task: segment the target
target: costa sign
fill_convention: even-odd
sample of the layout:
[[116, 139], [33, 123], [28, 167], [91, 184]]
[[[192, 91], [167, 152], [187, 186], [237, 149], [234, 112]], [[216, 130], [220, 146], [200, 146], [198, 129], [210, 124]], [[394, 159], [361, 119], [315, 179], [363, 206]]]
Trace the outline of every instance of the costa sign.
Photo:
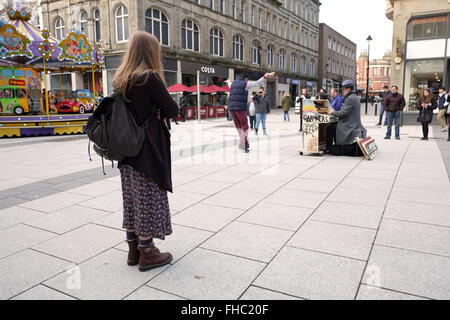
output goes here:
[[201, 66], [201, 72], [210, 74], [214, 74], [215, 72], [215, 68], [211, 67], [207, 67], [203, 66], [202, 68]]

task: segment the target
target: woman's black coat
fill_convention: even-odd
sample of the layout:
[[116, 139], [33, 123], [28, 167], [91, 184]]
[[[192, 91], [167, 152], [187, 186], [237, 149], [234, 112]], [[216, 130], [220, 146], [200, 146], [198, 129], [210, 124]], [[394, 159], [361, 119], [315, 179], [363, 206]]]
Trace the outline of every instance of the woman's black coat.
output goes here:
[[437, 108], [437, 104], [435, 99], [433, 97], [431, 103], [428, 104], [426, 108], [422, 108], [422, 99], [419, 99], [418, 102], [417, 106], [419, 111], [419, 118], [420, 122], [425, 123], [430, 123], [432, 122], [433, 114], [433, 110]]

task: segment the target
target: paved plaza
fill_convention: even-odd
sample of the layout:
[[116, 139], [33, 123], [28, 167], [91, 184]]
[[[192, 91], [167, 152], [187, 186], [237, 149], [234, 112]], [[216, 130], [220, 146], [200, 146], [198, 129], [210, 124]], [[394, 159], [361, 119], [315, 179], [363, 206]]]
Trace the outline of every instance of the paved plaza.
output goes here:
[[369, 134], [376, 139], [381, 151], [375, 160], [330, 156], [298, 155], [301, 146], [298, 115], [291, 114], [291, 122], [283, 123], [281, 110], [276, 110], [268, 116], [268, 136], [249, 134], [251, 152], [247, 155], [237, 148], [237, 134], [232, 122], [220, 118], [199, 123], [194, 121], [172, 125], [173, 177], [174, 193], [169, 195], [174, 233], [163, 241], [155, 241], [162, 251], [169, 251], [175, 256], [170, 265], [146, 272], [127, 266], [127, 246], [122, 228], [122, 198], [119, 171], [109, 163], [105, 163], [106, 176], [102, 174], [101, 161], [96, 155], [89, 161], [87, 151], [88, 141], [85, 135], [0, 140], [0, 299], [334, 299], [450, 299], [450, 143], [436, 125], [430, 131], [430, 141], [421, 141], [421, 129], [418, 125], [401, 127], [401, 140], [383, 140], [385, 127], [375, 127], [376, 117], [366, 116], [363, 120]]

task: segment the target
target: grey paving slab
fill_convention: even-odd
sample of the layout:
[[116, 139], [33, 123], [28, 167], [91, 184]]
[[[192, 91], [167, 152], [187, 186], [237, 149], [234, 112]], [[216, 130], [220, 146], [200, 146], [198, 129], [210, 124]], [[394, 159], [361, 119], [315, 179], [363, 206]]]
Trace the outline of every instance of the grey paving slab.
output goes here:
[[384, 169], [386, 170], [373, 170], [369, 168], [356, 168], [356, 169], [352, 171], [349, 175], [349, 177], [362, 178], [374, 179], [387, 180], [394, 180], [398, 171], [395, 168], [390, 170]]
[[449, 207], [448, 209], [450, 212], [450, 188], [439, 191], [433, 190], [429, 190], [424, 188], [420, 189], [408, 188], [398, 187], [394, 187], [391, 194], [390, 199], [396, 200], [407, 201], [422, 203], [437, 204]]
[[0, 272], [2, 275], [0, 278], [0, 299], [3, 300], [11, 298], [49, 278], [63, 271], [70, 266], [69, 262], [58, 259], [54, 257], [31, 250], [25, 250], [23, 251], [0, 260]]
[[253, 174], [249, 172], [238, 172], [230, 170], [223, 170], [216, 173], [210, 174], [204, 177], [205, 180], [210, 180], [215, 181], [232, 183], [236, 183], [247, 178]]
[[362, 192], [384, 192], [389, 193], [391, 189], [393, 184], [393, 180], [372, 179], [364, 178], [346, 177], [339, 185], [339, 187], [351, 189], [356, 189]]
[[435, 204], [427, 204], [423, 203], [409, 202], [394, 200], [389, 200], [386, 208], [384, 217], [392, 219], [396, 219], [424, 223], [440, 225], [450, 227], [450, 216], [448, 207]]
[[442, 191], [443, 190], [449, 190], [450, 186], [449, 180], [442, 179], [424, 178], [417, 177], [399, 176], [395, 181], [395, 187], [411, 188], [422, 189], [424, 188], [430, 190]]
[[319, 253], [285, 246], [275, 258], [252, 284], [265, 288], [307, 299], [354, 299], [364, 268], [365, 263], [361, 261]]
[[139, 272], [137, 266], [131, 267], [126, 264], [127, 257], [127, 253], [120, 250], [111, 249], [79, 265], [79, 269], [77, 272], [80, 276], [80, 281], [79, 286], [67, 286], [68, 280], [72, 274], [64, 273], [50, 279], [43, 283], [47, 286], [58, 290], [76, 298], [86, 300], [115, 300], [124, 298], [143, 285], [159, 273], [163, 271], [167, 266], [159, 268], [153, 269], [147, 272]]
[[7, 256], [20, 251], [28, 248], [32, 246], [56, 237], [57, 235], [54, 233], [49, 232], [20, 224], [8, 228], [0, 230], [0, 259]]
[[329, 180], [338, 182], [344, 178], [348, 175], [348, 170], [344, 170], [339, 172], [329, 168], [322, 167], [318, 167], [316, 166], [301, 174], [297, 177], [300, 178], [318, 180]]
[[302, 299], [283, 294], [265, 289], [253, 286], [250, 286], [246, 291], [241, 297], [239, 300], [302, 300]]
[[60, 192], [49, 196], [32, 201], [21, 204], [19, 206], [26, 208], [40, 211], [48, 213], [55, 212], [62, 209], [69, 207], [73, 205], [78, 204], [93, 197], [81, 195], [65, 192]]
[[269, 262], [284, 245], [294, 233], [294, 232], [239, 222], [233, 222], [224, 229], [217, 233], [210, 239], [203, 244], [202, 247], [221, 252], [261, 261], [265, 262]]
[[102, 196], [96, 197], [90, 200], [79, 203], [79, 205], [90, 208], [111, 212], [115, 212], [123, 208], [122, 195], [122, 191], [114, 191], [109, 193]]
[[18, 295], [10, 300], [76, 300], [76, 299], [60, 292], [42, 285], [38, 285]]
[[383, 289], [382, 288], [369, 286], [362, 284], [360, 288], [358, 293], [357, 300], [427, 300], [427, 299], [406, 294], [389, 290]]
[[261, 193], [247, 192], [238, 191], [230, 190], [224, 190], [202, 201], [202, 203], [207, 204], [226, 207], [244, 210], [247, 210], [267, 196]]
[[346, 257], [356, 259], [367, 260], [377, 231], [356, 227], [323, 222], [313, 221], [307, 221], [292, 238], [287, 245], [299, 248], [307, 249]]
[[177, 193], [168, 193], [168, 195], [170, 210], [173, 214], [183, 210], [199, 202], [208, 197], [208, 195], [198, 193], [179, 191], [175, 192]]
[[11, 226], [25, 222], [45, 215], [44, 213], [37, 211], [16, 206], [1, 210], [0, 211], [0, 230], [7, 228]]
[[330, 193], [337, 185], [337, 181], [327, 180], [321, 180], [307, 179], [297, 178], [285, 185], [284, 188], [289, 189], [305, 191]]
[[176, 215], [171, 219], [173, 223], [216, 232], [234, 220], [239, 216], [243, 214], [243, 210], [222, 207], [204, 204], [197, 204]]
[[384, 219], [381, 224], [376, 240], [376, 244], [412, 250], [433, 254], [444, 255], [450, 257], [450, 248], [448, 244], [450, 243], [450, 227], [444, 227], [403, 221]]
[[27, 201], [25, 199], [17, 197], [7, 197], [9, 198], [4, 198], [0, 199], [0, 210], [6, 209], [14, 206], [19, 205]]
[[313, 211], [313, 209], [294, 207], [285, 205], [268, 203], [259, 203], [237, 219], [238, 221], [256, 224], [271, 227], [294, 231], [295, 231], [300, 227]]
[[199, 179], [206, 175], [205, 174], [201, 174], [195, 173], [185, 172], [182, 170], [174, 170], [172, 174], [172, 182], [174, 187], [176, 187]]
[[313, 209], [319, 206], [320, 204], [328, 195], [327, 193], [316, 192], [312, 192], [300, 190], [295, 190], [284, 188], [282, 188], [265, 199], [264, 202], [274, 203], [306, 208], [311, 208]]
[[124, 212], [120, 211], [108, 215], [101, 218], [92, 222], [96, 224], [113, 228], [120, 230], [125, 230], [122, 228], [123, 222], [123, 213]]
[[320, 205], [311, 217], [312, 220], [342, 224], [366, 228], [377, 229], [383, 212], [383, 207], [374, 207], [357, 205], [352, 203], [342, 203], [329, 201], [327, 200]]
[[287, 182], [283, 181], [278, 181], [270, 179], [263, 177], [259, 177], [253, 176], [231, 186], [228, 190], [235, 191], [246, 192], [250, 191], [251, 192], [266, 194], [267, 195], [277, 190], [283, 186]]
[[236, 299], [245, 291], [258, 274], [266, 264], [242, 258], [197, 248], [188, 255], [153, 279], [147, 284], [148, 286], [191, 299], [207, 300]]
[[77, 263], [80, 263], [85, 260], [93, 257], [110, 248], [115, 246], [124, 240], [125, 236], [124, 232], [117, 230], [92, 224], [87, 225], [57, 237], [49, 241], [40, 244], [33, 247], [37, 250], [46, 253]]
[[116, 191], [121, 191], [121, 185], [120, 183], [105, 181], [99, 181], [92, 183], [81, 186], [70, 190], [71, 193], [75, 193], [94, 197], [109, 193], [109, 192]]
[[448, 271], [450, 268], [450, 258], [417, 252], [375, 245], [368, 263], [367, 271], [364, 275], [363, 282], [365, 284], [371, 285], [432, 299], [450, 299], [450, 275]]
[[218, 192], [223, 190], [231, 186], [233, 184], [229, 183], [221, 182], [209, 180], [205, 180], [199, 179], [182, 185], [182, 186], [175, 188], [175, 192], [181, 191], [198, 193], [202, 194], [211, 195]]
[[186, 300], [186, 299], [155, 289], [147, 286], [143, 286], [137, 290], [127, 297], [126, 296], [125, 300]]
[[330, 201], [360, 205], [384, 208], [388, 199], [390, 190], [386, 190], [372, 191], [369, 193], [361, 191], [357, 189], [344, 188], [339, 186], [328, 196], [327, 200]]
[[[174, 263], [180, 259], [189, 252], [198, 246], [207, 239], [214, 234], [211, 232], [173, 224], [172, 227], [174, 232], [169, 236], [167, 236], [165, 240], [154, 239], [156, 246], [163, 252], [170, 252], [173, 257], [172, 263]], [[117, 248], [128, 252], [128, 245], [124, 241], [115, 247]]]
[[107, 212], [85, 207], [75, 205], [70, 207], [57, 211], [27, 222], [25, 224], [36, 227], [56, 233], [61, 234], [65, 233], [86, 224], [105, 216], [108, 214]]

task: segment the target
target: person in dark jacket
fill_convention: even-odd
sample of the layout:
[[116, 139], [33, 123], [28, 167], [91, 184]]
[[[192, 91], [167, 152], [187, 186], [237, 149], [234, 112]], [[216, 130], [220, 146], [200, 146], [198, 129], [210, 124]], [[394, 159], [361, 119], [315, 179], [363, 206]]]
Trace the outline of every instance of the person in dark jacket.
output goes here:
[[265, 92], [263, 87], [259, 87], [261, 88], [257, 91], [257, 93], [254, 97], [256, 115], [255, 134], [258, 135], [259, 124], [262, 123], [263, 131], [263, 135], [267, 135], [266, 127], [266, 123], [267, 115], [270, 111], [271, 108], [269, 98], [264, 94]]
[[437, 108], [437, 104], [430, 89], [425, 89], [421, 98], [419, 98], [417, 105], [419, 111], [419, 115], [418, 119], [422, 124], [423, 136], [422, 140], [428, 140], [429, 125], [432, 121], [433, 115], [433, 110]]
[[248, 76], [245, 74], [241, 75], [234, 81], [232, 83], [230, 87], [230, 95], [228, 108], [231, 112], [234, 123], [239, 135], [239, 148], [244, 149], [247, 154], [249, 152], [248, 133], [249, 126], [248, 125], [247, 112], [248, 94], [248, 90], [255, 87], [261, 86], [265, 80], [269, 76], [274, 76], [275, 72], [271, 73], [267, 73], [257, 81], [252, 82], [248, 82]]
[[448, 109], [449, 101], [449, 97], [444, 87], [439, 87], [439, 92], [437, 104], [439, 112], [437, 118], [439, 122], [441, 125], [441, 131], [444, 132], [447, 130], [446, 121], [446, 114]]
[[160, 57], [160, 46], [157, 38], [146, 32], [138, 31], [132, 35], [121, 64], [114, 76], [113, 85], [115, 94], [123, 97], [126, 102], [138, 125], [143, 126], [145, 122], [145, 139], [142, 148], [137, 156], [132, 158], [126, 158], [118, 163], [121, 176], [123, 200], [123, 226], [126, 230], [127, 241], [129, 246], [128, 265], [134, 265], [139, 264], [139, 271], [145, 271], [168, 264], [172, 259], [172, 255], [168, 253], [161, 253], [155, 245], [152, 239], [157, 238], [163, 240], [172, 233], [171, 217], [168, 200], [167, 191], [172, 192], [171, 169], [170, 136], [166, 126], [161, 119], [177, 117], [178, 111], [178, 106], [168, 92], [164, 80], [164, 75]]
[[377, 126], [381, 126], [382, 124], [382, 122], [386, 127], [387, 125], [387, 115], [385, 118], [384, 123], [383, 120], [383, 116], [385, 112], [384, 104], [385, 102], [386, 97], [390, 95], [391, 93], [388, 86], [384, 86], [383, 89], [384, 90], [381, 94], [381, 98], [380, 111], [379, 120], [377, 124]]
[[186, 96], [185, 98], [184, 92], [182, 93], [180, 93], [180, 114], [182, 118], [182, 121], [185, 122], [186, 120], [186, 107], [188, 106], [188, 102]]
[[388, 95], [384, 101], [384, 107], [387, 113], [386, 117], [387, 119], [387, 131], [386, 135], [384, 139], [390, 139], [392, 131], [392, 123], [395, 116], [395, 138], [400, 141], [400, 112], [405, 108], [406, 102], [402, 94], [398, 93], [398, 86], [392, 86], [391, 89], [392, 94]]

